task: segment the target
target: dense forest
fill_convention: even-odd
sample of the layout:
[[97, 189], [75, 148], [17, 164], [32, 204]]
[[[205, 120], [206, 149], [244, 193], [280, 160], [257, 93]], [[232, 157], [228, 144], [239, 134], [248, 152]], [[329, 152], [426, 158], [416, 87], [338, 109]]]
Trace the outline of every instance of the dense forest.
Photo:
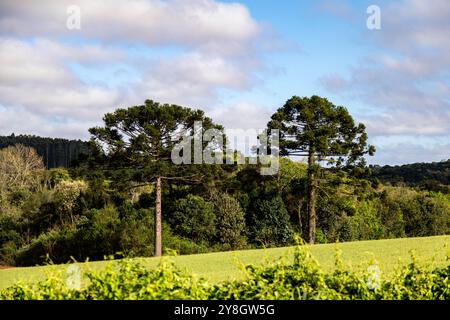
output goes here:
[[416, 187], [429, 190], [445, 192], [446, 193], [450, 193], [450, 158], [446, 161], [444, 160], [439, 162], [425, 163], [419, 163], [407, 164], [399, 166], [370, 166], [373, 176], [382, 182], [394, 185], [404, 185]]
[[88, 147], [87, 143], [80, 140], [70, 140], [58, 138], [47, 138], [30, 135], [16, 135], [12, 134], [9, 136], [0, 136], [0, 149], [10, 146], [18, 144], [30, 147], [36, 150], [43, 160], [46, 168], [56, 168], [61, 167], [68, 168], [76, 164], [81, 155], [88, 153]]
[[[384, 182], [378, 167], [372, 169], [382, 182], [372, 177], [364, 158], [375, 153], [374, 147], [368, 145], [364, 125], [355, 123], [345, 108], [336, 106], [324, 98], [314, 96], [310, 98], [293, 97], [273, 114], [267, 126], [269, 135], [279, 135], [279, 169], [269, 175], [260, 174], [264, 163], [249, 164], [227, 161], [230, 154], [214, 145], [203, 143], [204, 157], [211, 153], [218, 163], [190, 165], [194, 155], [182, 153], [185, 163], [174, 164], [171, 158], [178, 142], [183, 139], [178, 133], [193, 134], [195, 121], [203, 121], [202, 131], [213, 129], [222, 134], [224, 128], [204, 115], [203, 111], [146, 100], [144, 105], [123, 109], [104, 115], [104, 126], [90, 129], [91, 143], [80, 143], [62, 163], [55, 161], [59, 168], [46, 167], [46, 154], [40, 151], [46, 139], [10, 137], [10, 145], [0, 150], [0, 264], [22, 266], [41, 264], [47, 261], [64, 262], [71, 260], [102, 259], [107, 255], [134, 256], [153, 256], [175, 251], [182, 254], [292, 245], [296, 235], [312, 243], [440, 235], [450, 233], [450, 195], [442, 191]], [[75, 150], [89, 150], [88, 155], [69, 168], [65, 169]], [[60, 145], [72, 146], [68, 140], [50, 139], [48, 145]], [[430, 164], [437, 171], [449, 163]], [[324, 168], [318, 164], [326, 160], [330, 164]], [[421, 172], [429, 172], [424, 164]], [[239, 154], [234, 151], [231, 161]], [[448, 174], [445, 168], [440, 176]], [[8, 139], [2, 139], [3, 147]]]

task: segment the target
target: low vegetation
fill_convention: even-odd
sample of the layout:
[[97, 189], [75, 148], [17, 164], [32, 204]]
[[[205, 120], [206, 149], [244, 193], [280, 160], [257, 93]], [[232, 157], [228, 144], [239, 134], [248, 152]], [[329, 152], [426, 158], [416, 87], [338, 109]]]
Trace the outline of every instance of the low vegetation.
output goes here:
[[[429, 237], [360, 241], [349, 242], [334, 244], [319, 244], [308, 246], [308, 250], [319, 263], [323, 271], [329, 273], [335, 271], [335, 250], [340, 250], [342, 258], [354, 271], [362, 272], [367, 269], [367, 262], [375, 260], [385, 278], [391, 278], [397, 273], [398, 269], [407, 266], [413, 251], [416, 258], [416, 263], [422, 268], [431, 269], [445, 267], [448, 263], [447, 257], [450, 253], [450, 236]], [[245, 275], [240, 266], [244, 264], [260, 265], [273, 263], [284, 257], [292, 257], [295, 247], [290, 247], [244, 250], [188, 255], [179, 255], [161, 258], [168, 258], [175, 263], [177, 267], [190, 273], [206, 279], [209, 283], [216, 284], [226, 281], [243, 279]], [[0, 290], [11, 286], [18, 282], [27, 283], [35, 283], [57, 274], [67, 277], [67, 271], [75, 265], [71, 264], [53, 264], [41, 266], [8, 268], [0, 271]], [[82, 275], [92, 271], [99, 272], [106, 269], [111, 260], [101, 261], [78, 262], [74, 264], [79, 268]], [[133, 258], [132, 260], [138, 262], [148, 269], [155, 269], [162, 260], [157, 257], [149, 258]], [[82, 283], [86, 285], [86, 277], [82, 277]]]
[[305, 300], [332, 299], [340, 300], [355, 299], [371, 300], [390, 299], [415, 300], [419, 299], [446, 300], [450, 299], [450, 264], [431, 270], [418, 265], [413, 253], [409, 263], [397, 271], [393, 277], [387, 278], [382, 274], [376, 262], [371, 260], [364, 272], [357, 272], [345, 265], [338, 250], [335, 255], [335, 267], [333, 272], [324, 272], [305, 246], [298, 246], [293, 255], [270, 265], [244, 265], [245, 278], [213, 284], [179, 269], [174, 264], [163, 260], [156, 269], [149, 269], [134, 261], [126, 259], [119, 262], [115, 268], [111, 266], [101, 272], [87, 272], [88, 284], [84, 287], [75, 288], [62, 278], [52, 277], [38, 283], [30, 285], [18, 284], [0, 291], [0, 299], [69, 299], [106, 300], [143, 299], [161, 300], [170, 299], [215, 299], [226, 300], [233, 299], [248, 300], [271, 299]]

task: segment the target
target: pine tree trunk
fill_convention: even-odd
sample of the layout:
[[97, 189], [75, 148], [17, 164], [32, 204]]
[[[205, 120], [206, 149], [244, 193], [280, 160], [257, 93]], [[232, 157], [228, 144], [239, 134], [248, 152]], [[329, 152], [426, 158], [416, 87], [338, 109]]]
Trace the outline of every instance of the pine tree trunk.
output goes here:
[[316, 234], [316, 210], [315, 206], [316, 198], [315, 182], [314, 166], [315, 162], [314, 161], [314, 156], [313, 152], [310, 152], [308, 158], [308, 181], [307, 210], [309, 222], [309, 243], [314, 245]]
[[298, 202], [298, 210], [299, 226], [300, 234], [303, 234], [303, 230], [302, 215], [301, 213], [302, 209], [302, 202], [300, 199]]
[[155, 219], [155, 256], [159, 257], [160, 256], [162, 255], [162, 218], [161, 197], [161, 177], [157, 177], [156, 184], [156, 198]]

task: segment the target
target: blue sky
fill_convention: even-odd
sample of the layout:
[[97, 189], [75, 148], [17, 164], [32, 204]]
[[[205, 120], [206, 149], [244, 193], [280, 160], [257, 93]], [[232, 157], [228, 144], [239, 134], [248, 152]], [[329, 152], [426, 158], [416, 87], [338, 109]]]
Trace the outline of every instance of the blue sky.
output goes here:
[[[445, 0], [435, 0], [432, 6], [420, 0], [376, 1], [293, 0], [289, 1], [167, 0], [122, 0], [24, 1], [19, 3], [0, 0], [0, 134], [22, 133], [71, 138], [89, 139], [87, 128], [100, 124], [102, 115], [117, 108], [140, 104], [147, 98], [201, 108], [216, 121], [230, 128], [263, 128], [272, 113], [293, 95], [306, 96], [316, 94], [326, 97], [336, 104], [346, 106], [356, 119], [365, 123], [372, 143], [376, 145], [378, 152], [369, 162], [381, 164], [399, 164], [420, 161], [437, 161], [450, 158], [450, 15], [450, 3]], [[381, 30], [369, 30], [366, 25], [368, 6], [373, 4], [381, 9]], [[75, 4], [80, 10], [80, 29], [68, 29], [66, 20], [71, 17], [66, 8]]]
[[[360, 26], [356, 24], [356, 28], [352, 28], [348, 22], [343, 19], [324, 12], [317, 1], [284, 1], [280, 3], [276, 1], [242, 1], [252, 14], [255, 19], [269, 25], [283, 40], [285, 48], [278, 51], [264, 53], [264, 62], [275, 69], [276, 73], [265, 79], [263, 85], [250, 92], [244, 93], [259, 103], [278, 104], [294, 94], [310, 95], [323, 91], [318, 81], [319, 76], [331, 73], [339, 73], [346, 74], [349, 67], [366, 53], [374, 47], [366, 43], [358, 43], [362, 32], [368, 31], [365, 27], [366, 7], [361, 8]], [[265, 91], [272, 91], [273, 95], [270, 100], [260, 94]]]

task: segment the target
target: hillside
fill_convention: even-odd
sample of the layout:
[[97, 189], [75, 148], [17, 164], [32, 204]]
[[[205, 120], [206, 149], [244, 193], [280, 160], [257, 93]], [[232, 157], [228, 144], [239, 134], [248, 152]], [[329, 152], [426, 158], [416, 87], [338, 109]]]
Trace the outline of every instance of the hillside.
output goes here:
[[427, 163], [416, 163], [397, 166], [370, 166], [373, 176], [377, 178], [384, 183], [388, 182], [392, 184], [403, 183], [410, 186], [445, 185], [450, 185], [450, 159], [446, 161]]

